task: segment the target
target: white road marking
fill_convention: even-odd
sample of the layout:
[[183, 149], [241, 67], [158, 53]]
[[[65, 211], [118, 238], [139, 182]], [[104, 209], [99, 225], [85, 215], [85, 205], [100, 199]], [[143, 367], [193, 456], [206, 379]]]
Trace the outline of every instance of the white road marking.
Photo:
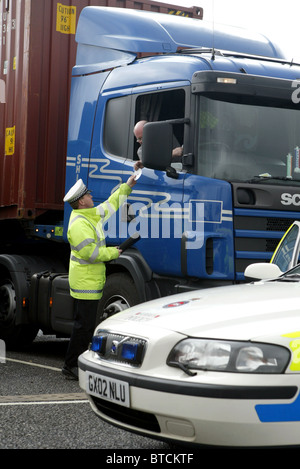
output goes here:
[[84, 403], [88, 402], [87, 395], [83, 392], [81, 393], [50, 394], [26, 395], [20, 395], [0, 396], [0, 406], [30, 405], [60, 404], [73, 403]]
[[43, 368], [61, 372], [61, 369], [59, 368], [43, 365], [31, 362], [24, 361], [15, 359], [7, 358], [4, 360], [15, 362], [32, 366], [40, 367]]
[[30, 406], [37, 405], [42, 405], [65, 404], [84, 403], [88, 403], [89, 401], [85, 399], [80, 399], [82, 400], [75, 400], [55, 401], [51, 401], [53, 400], [47, 401], [41, 401], [17, 402], [5, 403], [0, 401], [0, 407], [3, 406], [25, 406], [32, 405]]
[[[87, 403], [89, 402], [85, 393], [83, 392], [81, 393], [53, 394], [24, 395], [0, 396], [0, 406], [33, 405], [66, 404], [83, 403]], [[54, 371], [61, 372], [61, 369], [59, 368], [48, 366], [16, 359], [6, 358], [6, 361], [9, 361], [27, 365], [32, 366], [48, 369]]]

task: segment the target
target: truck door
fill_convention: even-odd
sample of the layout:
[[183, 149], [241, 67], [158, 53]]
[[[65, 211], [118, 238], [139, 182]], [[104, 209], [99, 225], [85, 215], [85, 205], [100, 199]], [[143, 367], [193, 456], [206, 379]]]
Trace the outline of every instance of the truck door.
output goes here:
[[[103, 202], [124, 181], [133, 173], [135, 164], [138, 159], [138, 143], [135, 138], [133, 131], [135, 123], [140, 120], [156, 121], [183, 117], [185, 113], [185, 92], [184, 87], [171, 89], [164, 84], [151, 89], [147, 87], [140, 87], [120, 92], [102, 93], [99, 99], [97, 113], [94, 128], [93, 142], [89, 167], [89, 186], [93, 191], [95, 203]], [[115, 218], [110, 220], [107, 229], [107, 243], [117, 244], [137, 230], [140, 235], [139, 248], [152, 271], [162, 275], [166, 274], [181, 275], [180, 248], [182, 231], [183, 197], [183, 181], [186, 174], [181, 171], [182, 165], [178, 163], [174, 163], [177, 167], [175, 171], [176, 178], [171, 177], [164, 171], [154, 170], [147, 168], [142, 168], [142, 174], [128, 199], [126, 204], [119, 212]], [[179, 125], [174, 132], [174, 147], [183, 145], [183, 132]]]
[[[129, 200], [131, 213], [137, 217], [131, 221], [133, 229], [136, 223], [140, 227], [142, 239], [140, 243], [143, 250], [143, 256], [154, 272], [160, 275], [169, 275], [176, 276], [181, 275], [181, 264], [180, 249], [183, 226], [183, 186], [185, 174], [182, 170], [181, 158], [173, 158], [167, 171], [147, 168], [142, 168], [142, 174]], [[134, 119], [134, 124], [142, 120], [149, 122], [158, 122], [184, 118], [187, 111], [188, 92], [184, 86], [165, 84], [155, 85], [154, 90], [146, 86], [134, 90], [132, 102], [132, 115]], [[137, 141], [134, 135], [131, 136], [128, 157], [125, 166], [129, 167], [132, 163], [130, 158], [131, 154], [134, 162], [142, 157], [143, 143]], [[183, 124], [172, 127], [172, 147], [175, 152], [183, 146]]]

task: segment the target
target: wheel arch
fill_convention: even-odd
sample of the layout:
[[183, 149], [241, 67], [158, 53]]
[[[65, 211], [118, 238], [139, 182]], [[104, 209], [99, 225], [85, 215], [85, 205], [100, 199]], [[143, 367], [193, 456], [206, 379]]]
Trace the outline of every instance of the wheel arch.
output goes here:
[[152, 271], [143, 257], [140, 252], [135, 249], [128, 249], [117, 259], [112, 261], [107, 264], [107, 276], [113, 273], [120, 272], [126, 272], [131, 276], [137, 288], [140, 302], [144, 302], [160, 296], [158, 287], [153, 279], [153, 273]]

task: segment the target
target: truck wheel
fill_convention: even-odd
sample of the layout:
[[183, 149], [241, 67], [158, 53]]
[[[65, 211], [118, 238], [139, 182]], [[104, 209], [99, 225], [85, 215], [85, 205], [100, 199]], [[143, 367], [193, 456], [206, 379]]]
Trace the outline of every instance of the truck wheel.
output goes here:
[[38, 327], [26, 324], [18, 325], [15, 324], [16, 320], [16, 299], [14, 287], [12, 281], [6, 280], [0, 287], [0, 339], [4, 340], [7, 348], [13, 348], [22, 349], [31, 344], [35, 337], [38, 331]]
[[97, 325], [105, 319], [113, 315], [139, 303], [139, 298], [137, 290], [133, 280], [128, 274], [118, 273], [108, 275], [102, 298], [99, 300], [97, 316]]

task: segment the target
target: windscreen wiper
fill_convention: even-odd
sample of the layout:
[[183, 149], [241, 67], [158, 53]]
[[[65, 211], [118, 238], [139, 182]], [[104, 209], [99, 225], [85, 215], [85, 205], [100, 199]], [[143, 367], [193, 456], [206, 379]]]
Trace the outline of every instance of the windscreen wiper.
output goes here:
[[285, 176], [281, 177], [277, 176], [265, 175], [258, 175], [246, 181], [244, 181], [248, 183], [263, 182], [269, 180], [276, 180], [289, 181], [293, 180], [293, 178]]
[[300, 273], [292, 273], [290, 274], [286, 274], [276, 279], [275, 281], [285, 281], [289, 282], [290, 281], [295, 282], [299, 282], [300, 280]]

